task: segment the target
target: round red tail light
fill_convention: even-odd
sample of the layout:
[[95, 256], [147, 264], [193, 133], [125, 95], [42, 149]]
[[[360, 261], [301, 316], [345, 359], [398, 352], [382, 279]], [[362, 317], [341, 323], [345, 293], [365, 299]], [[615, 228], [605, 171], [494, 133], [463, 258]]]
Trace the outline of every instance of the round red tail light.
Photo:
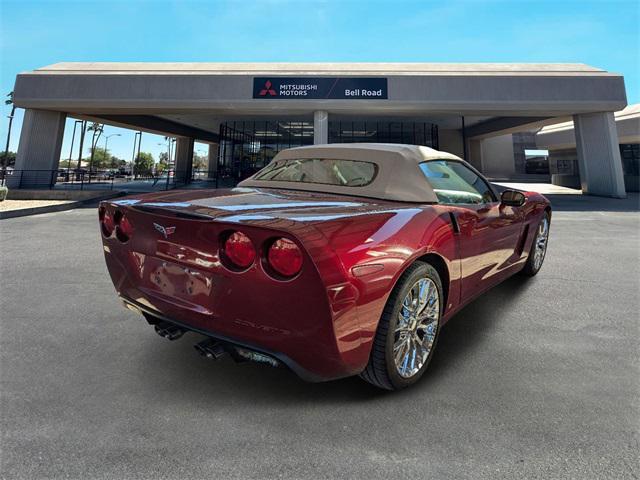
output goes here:
[[229, 236], [224, 243], [224, 253], [234, 266], [244, 269], [249, 267], [254, 261], [256, 256], [256, 252], [252, 242], [246, 234], [236, 231]]
[[285, 238], [281, 238], [272, 243], [268, 251], [267, 257], [270, 267], [279, 274], [285, 277], [291, 277], [297, 274], [301, 270], [303, 259], [302, 253], [298, 246], [291, 240]]
[[122, 214], [116, 217], [116, 236], [120, 241], [125, 242], [129, 240], [133, 234], [134, 229], [132, 224], [126, 215]]
[[130, 239], [133, 234], [133, 226], [130, 221], [127, 217], [123, 216], [120, 222], [116, 228], [116, 235], [121, 242], [125, 242]]
[[99, 209], [99, 218], [102, 232], [105, 237], [110, 237], [112, 234], [115, 227], [114, 221], [111, 215], [104, 206]]

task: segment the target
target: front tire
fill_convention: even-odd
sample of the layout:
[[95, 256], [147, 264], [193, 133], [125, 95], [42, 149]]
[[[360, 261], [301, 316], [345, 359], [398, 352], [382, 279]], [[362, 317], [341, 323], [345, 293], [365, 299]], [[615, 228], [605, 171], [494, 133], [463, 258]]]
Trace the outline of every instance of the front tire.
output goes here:
[[531, 277], [535, 276], [541, 268], [545, 258], [547, 249], [550, 225], [550, 215], [548, 211], [545, 211], [542, 219], [538, 225], [525, 266], [521, 271], [522, 275]]
[[387, 302], [380, 320], [367, 366], [360, 376], [368, 382], [380, 388], [391, 390], [395, 390], [407, 387], [418, 381], [423, 374], [432, 358], [440, 329], [441, 319], [444, 306], [443, 288], [439, 274], [433, 266], [427, 263], [418, 261], [411, 265], [400, 277]]

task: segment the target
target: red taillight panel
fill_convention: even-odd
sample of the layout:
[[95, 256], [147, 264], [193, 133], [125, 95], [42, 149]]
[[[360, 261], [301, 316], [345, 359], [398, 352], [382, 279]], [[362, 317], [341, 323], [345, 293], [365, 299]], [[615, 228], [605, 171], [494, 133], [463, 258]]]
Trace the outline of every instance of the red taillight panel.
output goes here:
[[128, 217], [120, 212], [118, 212], [114, 215], [116, 226], [116, 237], [122, 242], [127, 242], [131, 237], [133, 235], [134, 229], [132, 224]]
[[227, 237], [224, 243], [224, 254], [233, 265], [238, 268], [245, 269], [252, 265], [256, 257], [256, 251], [251, 240], [244, 233], [236, 231]]
[[99, 218], [102, 232], [105, 237], [110, 237], [112, 234], [115, 227], [114, 221], [112, 216], [106, 209], [104, 206], [99, 209]]
[[284, 238], [280, 238], [273, 242], [270, 247], [267, 254], [268, 265], [277, 273], [285, 277], [291, 277], [297, 274], [301, 269], [303, 261], [302, 253], [298, 246], [291, 240]]

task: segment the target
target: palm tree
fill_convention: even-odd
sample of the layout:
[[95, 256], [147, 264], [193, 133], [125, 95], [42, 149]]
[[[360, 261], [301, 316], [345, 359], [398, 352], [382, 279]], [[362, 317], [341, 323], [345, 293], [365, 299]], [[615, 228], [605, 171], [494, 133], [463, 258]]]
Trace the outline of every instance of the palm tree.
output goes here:
[[2, 163], [2, 168], [3, 174], [6, 169], [8, 154], [12, 124], [15, 112], [15, 106], [13, 103], [13, 90], [7, 94], [7, 98], [5, 101], [5, 105], [12, 105], [10, 116], [9, 114], [9, 123], [6, 142], [6, 146], [4, 151]]
[[103, 134], [104, 125], [100, 124], [94, 121], [88, 128], [87, 130], [93, 132], [92, 136], [92, 140], [91, 153], [89, 165], [89, 184], [91, 180], [91, 174], [93, 165], [95, 150], [102, 132]]

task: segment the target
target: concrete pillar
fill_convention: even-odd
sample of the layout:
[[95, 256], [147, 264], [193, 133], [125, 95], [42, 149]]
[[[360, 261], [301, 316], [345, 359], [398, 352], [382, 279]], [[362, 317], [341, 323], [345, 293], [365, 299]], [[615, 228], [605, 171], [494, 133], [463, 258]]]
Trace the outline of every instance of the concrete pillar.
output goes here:
[[482, 143], [482, 140], [478, 139], [467, 139], [467, 152], [468, 158], [464, 159], [468, 162], [478, 170], [483, 173]]
[[462, 131], [458, 129], [438, 129], [438, 146], [439, 150], [454, 154], [462, 158], [464, 157], [464, 148]]
[[512, 178], [515, 173], [515, 168], [513, 139], [511, 134], [507, 134], [489, 138], [485, 138], [481, 143], [482, 153], [482, 172], [486, 175], [495, 178]]
[[614, 117], [613, 112], [589, 113], [588, 114], [574, 115], [574, 126], [578, 161], [580, 173], [582, 191], [587, 194], [620, 198], [626, 198], [623, 172]]
[[217, 172], [218, 164], [219, 144], [215, 143], [213, 144], [209, 144], [208, 153], [208, 177], [214, 179], [212, 178], [216, 178]]
[[324, 144], [328, 143], [328, 132], [329, 126], [328, 113], [325, 111], [314, 111], [314, 144]]
[[194, 139], [187, 137], [177, 137], [175, 155], [175, 179], [178, 184], [185, 184], [190, 183], [192, 174], [192, 169], [194, 145]]
[[26, 109], [24, 115], [15, 165], [15, 174], [7, 178], [7, 185], [11, 188], [47, 188], [55, 184], [60, 157], [65, 125], [66, 113], [40, 110]]

